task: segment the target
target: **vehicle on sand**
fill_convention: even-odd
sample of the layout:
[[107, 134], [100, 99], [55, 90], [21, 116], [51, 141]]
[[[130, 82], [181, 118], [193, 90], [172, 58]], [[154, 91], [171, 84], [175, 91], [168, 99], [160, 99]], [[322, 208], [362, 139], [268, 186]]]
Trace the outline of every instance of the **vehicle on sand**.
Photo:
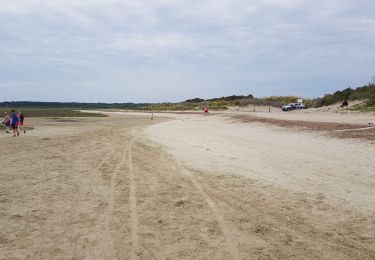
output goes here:
[[290, 103], [290, 104], [282, 106], [282, 110], [285, 111], [289, 111], [297, 109], [304, 109], [306, 108], [304, 104], [300, 103]]

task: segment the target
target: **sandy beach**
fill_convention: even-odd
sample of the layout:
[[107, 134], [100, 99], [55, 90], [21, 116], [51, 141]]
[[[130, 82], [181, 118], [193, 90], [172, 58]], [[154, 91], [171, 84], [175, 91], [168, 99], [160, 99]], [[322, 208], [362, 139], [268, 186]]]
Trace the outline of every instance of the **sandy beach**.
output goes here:
[[233, 110], [205, 115], [198, 113], [155, 113], [152, 121], [149, 113], [107, 112], [108, 118], [30, 119], [26, 123], [34, 129], [15, 139], [1, 132], [0, 217], [0, 259], [375, 259], [375, 115], [371, 113], [350, 113], [333, 109], [324, 111], [315, 109], [283, 113], [278, 111], [268, 112], [264, 109], [257, 112]]

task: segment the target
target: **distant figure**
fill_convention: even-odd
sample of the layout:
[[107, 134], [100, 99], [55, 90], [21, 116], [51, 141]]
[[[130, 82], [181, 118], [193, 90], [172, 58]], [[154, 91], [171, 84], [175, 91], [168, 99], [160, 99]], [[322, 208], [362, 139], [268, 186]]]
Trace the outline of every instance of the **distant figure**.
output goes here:
[[205, 108], [203, 109], [205, 116], [208, 114], [208, 106], [207, 105], [203, 107]]
[[344, 101], [340, 107], [342, 108], [343, 107], [347, 107], [348, 106], [348, 102], [349, 101], [345, 100]]
[[18, 129], [19, 133], [21, 130], [21, 128], [24, 133], [25, 135], [26, 133], [26, 132], [24, 128], [24, 115], [20, 110], [18, 113], [19, 119]]
[[12, 120], [11, 124], [13, 132], [13, 137], [15, 137], [17, 133], [17, 136], [19, 135], [18, 126], [19, 120], [18, 113], [13, 110], [12, 111], [12, 115], [11, 120]]
[[6, 133], [10, 133], [10, 126], [11, 122], [9, 113], [7, 112], [5, 112], [4, 115], [4, 121], [2, 123], [5, 127], [5, 129]]

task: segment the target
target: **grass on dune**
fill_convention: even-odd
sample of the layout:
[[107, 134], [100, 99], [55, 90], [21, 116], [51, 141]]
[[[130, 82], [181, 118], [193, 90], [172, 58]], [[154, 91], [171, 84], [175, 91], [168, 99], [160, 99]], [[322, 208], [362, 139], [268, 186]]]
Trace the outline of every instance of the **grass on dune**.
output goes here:
[[349, 109], [353, 111], [364, 112], [375, 112], [375, 105], [369, 105], [371, 106], [360, 104], [362, 105], [357, 105], [352, 107], [352, 108]]

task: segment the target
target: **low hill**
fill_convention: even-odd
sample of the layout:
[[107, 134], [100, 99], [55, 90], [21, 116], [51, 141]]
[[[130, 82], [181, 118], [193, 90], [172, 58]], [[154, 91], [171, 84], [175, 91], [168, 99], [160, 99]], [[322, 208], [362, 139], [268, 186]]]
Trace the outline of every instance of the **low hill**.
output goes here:
[[369, 83], [368, 85], [360, 87], [354, 89], [350, 88], [345, 89], [341, 91], [336, 91], [335, 93], [326, 95], [322, 98], [316, 100], [316, 107], [331, 105], [339, 102], [343, 102], [345, 100], [349, 101], [360, 100], [365, 100], [365, 103], [357, 108], [359, 110], [364, 109], [364, 110], [368, 109], [375, 108], [375, 83]]

